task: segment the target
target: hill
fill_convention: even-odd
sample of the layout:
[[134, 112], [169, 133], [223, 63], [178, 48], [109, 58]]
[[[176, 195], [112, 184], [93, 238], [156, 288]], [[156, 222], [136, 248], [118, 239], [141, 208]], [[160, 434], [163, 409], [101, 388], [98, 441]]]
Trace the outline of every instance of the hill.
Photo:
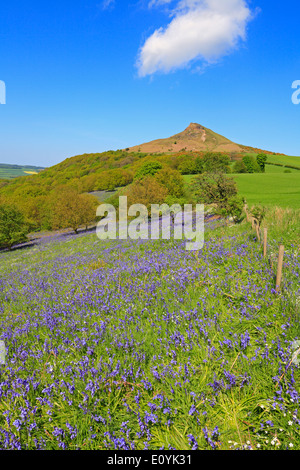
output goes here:
[[[259, 153], [261, 150], [235, 143], [223, 136], [197, 123], [191, 123], [184, 131], [167, 138], [154, 140], [150, 142], [134, 146], [127, 150], [135, 152], [139, 151], [151, 153], [174, 153], [182, 151], [187, 151], [214, 152], [237, 153], [241, 153], [254, 152]], [[267, 153], [272, 153], [267, 151], [263, 151]]]
[[[99, 202], [107, 201], [117, 206], [120, 192], [131, 191], [140, 174], [151, 174], [154, 166], [162, 175], [160, 181], [164, 191], [171, 200], [181, 197], [180, 204], [194, 201], [189, 177], [208, 171], [209, 162], [226, 161], [227, 172], [234, 173], [236, 167], [235, 162], [246, 156], [255, 158], [258, 152], [253, 148], [240, 146], [206, 128], [193, 122], [184, 131], [172, 137], [173, 145], [181, 147], [181, 151], [164, 151], [151, 153], [151, 148], [147, 151], [133, 151], [137, 148], [79, 155], [69, 158], [54, 166], [41, 170], [35, 167], [12, 165], [2, 165], [2, 170], [20, 172], [23, 176], [0, 179], [0, 204], [11, 204], [19, 208], [35, 230], [50, 230], [53, 226], [51, 211], [55, 212], [62, 200], [66, 200], [66, 194], [72, 190], [80, 194], [92, 194]], [[268, 153], [268, 161], [266, 167], [266, 174], [262, 175], [253, 174], [237, 176], [240, 194], [250, 199], [257, 195], [261, 203], [275, 204], [279, 202], [282, 207], [299, 207], [299, 198], [300, 158]], [[265, 192], [264, 184], [268, 184], [268, 198]], [[284, 188], [275, 195], [282, 182]], [[185, 188], [179, 189], [184, 186], [182, 175], [186, 182]], [[162, 140], [170, 143], [172, 138]], [[174, 181], [169, 180], [172, 173]], [[200, 151], [200, 141], [203, 146]], [[199, 149], [195, 150], [197, 144]]]

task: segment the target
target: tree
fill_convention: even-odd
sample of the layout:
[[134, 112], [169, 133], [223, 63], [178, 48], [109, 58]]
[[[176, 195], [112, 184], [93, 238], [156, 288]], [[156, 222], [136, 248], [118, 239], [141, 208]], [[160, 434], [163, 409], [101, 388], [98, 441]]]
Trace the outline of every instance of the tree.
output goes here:
[[247, 168], [244, 162], [242, 161], [236, 161], [233, 166], [233, 173], [247, 173]]
[[266, 214], [266, 208], [261, 206], [253, 206], [251, 209], [251, 214], [257, 222], [259, 227], [260, 227], [263, 220]]
[[86, 231], [88, 228], [88, 224], [94, 222], [96, 218], [96, 209], [99, 204], [99, 202], [97, 198], [88, 194], [80, 194], [78, 200], [79, 198], [79, 205], [78, 209], [81, 213], [81, 217], [82, 223], [86, 227]]
[[154, 176], [161, 168], [162, 170], [162, 164], [158, 162], [149, 162], [145, 163], [140, 167], [135, 176], [135, 179], [141, 179], [147, 176]]
[[180, 163], [178, 167], [178, 171], [183, 175], [188, 175], [197, 174], [195, 161], [190, 157], [186, 158]]
[[243, 219], [242, 215], [244, 204], [244, 199], [240, 196], [237, 195], [237, 187], [234, 179], [229, 177], [222, 173], [214, 173], [212, 174], [206, 174], [197, 177], [194, 181], [194, 189], [199, 201], [208, 204], [215, 204], [215, 213], [224, 217], [232, 217], [234, 223], [240, 223]]
[[0, 205], [0, 247], [7, 247], [11, 249], [13, 245], [26, 241], [28, 231], [24, 216], [14, 205]]
[[116, 179], [113, 170], [107, 170], [109, 171], [104, 171], [98, 175], [97, 180], [94, 184], [94, 189], [96, 190], [100, 190], [113, 191], [117, 185], [116, 183]]
[[229, 199], [237, 195], [237, 187], [234, 179], [227, 176], [223, 173], [204, 173], [204, 174], [197, 176], [194, 180], [193, 188], [196, 196], [199, 201], [205, 204], [216, 204], [219, 209], [223, 209], [227, 207]]
[[40, 230], [43, 228], [47, 228], [47, 221], [48, 215], [46, 210], [46, 206], [47, 196], [35, 196], [37, 197], [28, 196], [27, 198], [23, 198], [19, 197], [15, 199], [16, 198], [12, 198], [17, 202], [17, 206], [23, 214], [27, 224], [30, 231], [35, 231]]
[[244, 217], [242, 215], [245, 202], [243, 197], [239, 196], [234, 196], [230, 198], [229, 198], [224, 208], [220, 209], [220, 210], [219, 214], [224, 216], [226, 217], [231, 216], [234, 222], [234, 223], [238, 223], [242, 221]]
[[147, 176], [141, 180], [134, 182], [130, 187], [127, 192], [127, 197], [128, 205], [137, 204], [144, 204], [147, 208], [149, 214], [151, 209], [151, 204], [162, 204], [165, 200], [168, 194], [167, 188], [160, 183], [153, 177]]
[[51, 221], [52, 229], [71, 228], [77, 233], [79, 227], [83, 225], [87, 226], [88, 223], [93, 222], [96, 218], [96, 208], [99, 203], [96, 198], [87, 194], [79, 194], [75, 189], [68, 187], [55, 188], [55, 193], [53, 193], [49, 199], [49, 208], [51, 215]]
[[203, 160], [200, 156], [196, 157], [195, 162], [195, 174], [201, 174], [203, 171]]
[[179, 171], [174, 170], [170, 168], [166, 168], [161, 170], [156, 173], [155, 178], [159, 183], [167, 188], [169, 195], [174, 196], [178, 198], [182, 197], [184, 194], [184, 181], [182, 176]]
[[251, 155], [247, 155], [243, 157], [243, 160], [242, 160], [247, 170], [247, 173], [256, 173], [261, 172], [261, 169], [254, 158], [255, 157], [249, 156]]
[[264, 154], [258, 154], [256, 158], [256, 161], [261, 170], [261, 172], [265, 172], [265, 164], [267, 160], [267, 156]]
[[203, 164], [203, 171], [207, 173], [230, 173], [230, 160], [229, 156], [225, 155], [226, 154], [209, 152], [204, 155], [202, 160]]

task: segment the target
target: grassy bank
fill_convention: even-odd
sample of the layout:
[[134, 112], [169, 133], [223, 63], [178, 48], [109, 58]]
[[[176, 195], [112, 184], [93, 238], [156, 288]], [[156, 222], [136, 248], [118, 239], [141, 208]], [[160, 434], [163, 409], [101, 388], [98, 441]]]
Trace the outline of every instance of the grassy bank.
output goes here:
[[[1, 254], [0, 273], [0, 339], [5, 341], [8, 352], [5, 365], [1, 365], [0, 388], [0, 447], [4, 449], [262, 449], [300, 449], [299, 389], [300, 369], [296, 362], [292, 362], [294, 341], [300, 339], [299, 316], [299, 285], [300, 265], [299, 252], [292, 245], [286, 250], [282, 291], [279, 296], [274, 293], [274, 274], [267, 260], [262, 260], [261, 248], [245, 221], [242, 225], [207, 229], [204, 248], [197, 253], [186, 251], [183, 241], [99, 241], [94, 234], [85, 234], [40, 244], [34, 248]], [[269, 239], [276, 248], [277, 240], [273, 238], [281, 227], [277, 216], [278, 226], [270, 228]]]

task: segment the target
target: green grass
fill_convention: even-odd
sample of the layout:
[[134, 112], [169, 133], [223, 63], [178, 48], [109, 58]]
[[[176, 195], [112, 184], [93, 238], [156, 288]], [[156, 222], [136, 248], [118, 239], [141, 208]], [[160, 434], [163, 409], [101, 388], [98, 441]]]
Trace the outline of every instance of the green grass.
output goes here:
[[[288, 165], [297, 166], [300, 168], [300, 156], [277, 155], [269, 155], [268, 153], [267, 158], [267, 162], [271, 163], [275, 163], [284, 165]], [[246, 154], [244, 154], [252, 157], [256, 157], [258, 153], [250, 152]]]
[[38, 172], [42, 169], [38, 167], [11, 165], [7, 164], [0, 164], [0, 179], [12, 179], [20, 176], [24, 176], [28, 173], [25, 172]]
[[275, 206], [286, 208], [300, 209], [300, 172], [298, 173], [289, 173], [291, 174], [279, 173], [251, 174], [245, 174], [233, 175], [238, 187], [239, 193], [244, 196], [249, 206], [260, 204], [270, 207]]
[[[231, 175], [237, 183], [239, 194], [245, 198], [249, 206], [259, 204], [268, 207], [278, 207], [285, 208], [300, 209], [300, 171], [291, 169], [291, 173], [284, 173], [284, 167], [270, 166], [266, 166], [266, 173], [262, 174], [235, 174]], [[183, 177], [187, 188], [190, 186], [195, 175], [184, 175]]]
[[288, 165], [297, 166], [300, 168], [300, 157], [294, 156], [287, 156], [281, 155], [283, 156], [272, 155], [268, 155], [267, 162], [274, 163], [276, 163], [284, 165]]
[[[35, 450], [40, 447], [44, 449], [121, 450], [124, 441], [130, 450], [143, 450], [148, 445], [150, 450], [167, 449], [190, 450], [189, 435], [195, 436], [200, 450], [216, 448], [221, 450], [242, 449], [282, 450], [300, 447], [298, 403], [300, 368], [291, 362], [292, 354], [291, 343], [299, 337], [299, 253], [286, 249], [282, 293], [275, 296], [273, 274], [267, 261], [262, 259], [260, 244], [256, 242], [249, 224], [244, 220], [241, 225], [224, 226], [214, 230], [207, 229], [204, 249], [197, 253], [186, 252], [179, 241], [100, 241], [92, 234], [56, 240], [27, 249], [0, 254], [0, 320], [1, 334], [8, 348], [7, 363], [1, 368], [0, 437], [1, 446], [10, 449]], [[267, 222], [271, 243], [274, 233], [268, 222], [274, 220], [280, 222], [276, 229], [286, 230], [275, 213]], [[217, 425], [219, 435], [208, 441], [205, 437], [204, 428], [211, 438]]]
[[[284, 245], [287, 249], [291, 249], [293, 247], [299, 247], [300, 233], [300, 211], [293, 209], [284, 209], [278, 207], [274, 209], [267, 209], [266, 214], [263, 220], [261, 229], [267, 228], [270, 238]], [[272, 249], [275, 247], [273, 245]]]
[[286, 171], [288, 171], [290, 173], [298, 173], [300, 172], [300, 168], [299, 170], [290, 168], [281, 167], [273, 165], [266, 165], [265, 168], [265, 173], [283, 173]]

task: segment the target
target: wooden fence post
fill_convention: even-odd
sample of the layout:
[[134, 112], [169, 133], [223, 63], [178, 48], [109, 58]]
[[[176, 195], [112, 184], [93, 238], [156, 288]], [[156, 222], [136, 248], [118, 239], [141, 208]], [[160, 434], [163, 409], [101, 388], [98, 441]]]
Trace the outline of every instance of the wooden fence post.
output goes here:
[[264, 228], [264, 238], [263, 253], [264, 258], [266, 258], [267, 254], [267, 228]]
[[278, 264], [277, 268], [276, 285], [276, 290], [278, 294], [280, 290], [280, 288], [282, 276], [283, 258], [284, 256], [284, 246], [282, 245], [279, 246]]
[[250, 222], [250, 217], [248, 212], [248, 208], [247, 204], [245, 204], [244, 209], [244, 210], [246, 214], [247, 222]]
[[258, 241], [260, 242], [260, 229], [258, 224], [256, 224], [256, 232]]

